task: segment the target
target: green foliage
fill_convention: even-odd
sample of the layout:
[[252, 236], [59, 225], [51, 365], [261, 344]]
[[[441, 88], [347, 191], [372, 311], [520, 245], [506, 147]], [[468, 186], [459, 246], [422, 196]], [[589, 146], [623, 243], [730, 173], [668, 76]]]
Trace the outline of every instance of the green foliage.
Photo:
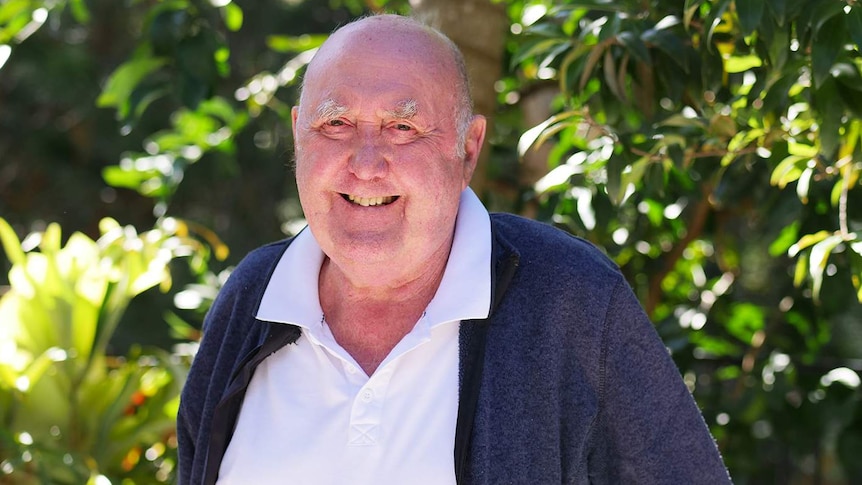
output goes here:
[[185, 374], [185, 365], [162, 350], [135, 351], [124, 357], [108, 356], [107, 345], [131, 299], [152, 287], [170, 288], [171, 280], [168, 264], [176, 257], [201, 253], [202, 243], [188, 235], [183, 223], [166, 218], [156, 228], [141, 234], [108, 218], [101, 222], [102, 237], [95, 241], [77, 232], [61, 247], [60, 226], [52, 224], [42, 233], [32, 233], [22, 244], [5, 220], [0, 219], [0, 239], [13, 266], [8, 274], [11, 287], [0, 299], [0, 423], [0, 460], [3, 473], [15, 483], [93, 483], [102, 474], [112, 480], [124, 479], [167, 482], [175, 470], [174, 426], [180, 390]]
[[[95, 241], [76, 232], [62, 248], [58, 224], [19, 241], [13, 229], [0, 218], [0, 239], [11, 265], [9, 289], [0, 302], [0, 483], [140, 483], [171, 482], [176, 467], [174, 429], [179, 390], [188, 364], [189, 344], [169, 351], [133, 347], [120, 357], [113, 340], [129, 305], [155, 285], [167, 290], [173, 278], [168, 263], [179, 256], [187, 257], [190, 271], [179, 274], [194, 281], [173, 296], [177, 311], [149, 309], [136, 320], [139, 326], [157, 327], [167, 320], [173, 339], [197, 341], [201, 331], [184, 318], [200, 319], [230, 271], [215, 274], [208, 268], [211, 256], [224, 261], [229, 251], [214, 232], [200, 224], [165, 217], [189, 168], [206, 157], [230, 179], [237, 175], [241, 136], [254, 124], [254, 147], [266, 146], [268, 114], [289, 121], [289, 105], [280, 99], [322, 41], [322, 36], [269, 35], [272, 51], [293, 56], [271, 71], [236, 72], [246, 59], [232, 59], [227, 40], [250, 24], [239, 6], [230, 2], [168, 0], [128, 3], [128, 17], [104, 19], [107, 8], [78, 0], [4, 2], [0, 8], [0, 69], [16, 44], [38, 31], [51, 15], [55, 29], [45, 29], [55, 60], [78, 46], [83, 32], [95, 38], [107, 31], [128, 26], [129, 39], [109, 38], [132, 47], [111, 60], [112, 66], [103, 76], [101, 93], [84, 102], [83, 119], [92, 117], [86, 103], [115, 111], [120, 130], [97, 133], [98, 141], [129, 138], [142, 140], [142, 151], [126, 150], [117, 164], [99, 170], [110, 187], [133, 190], [155, 201], [156, 228], [143, 234], [105, 218], [100, 225], [102, 236]], [[51, 71], [38, 66], [39, 82]], [[19, 95], [22, 106], [39, 105]], [[243, 236], [259, 245], [260, 234]], [[92, 45], [105, 51], [105, 42], [93, 41]], [[5, 165], [0, 185], [8, 182]], [[262, 207], [254, 207], [255, 219]]]
[[[198, 161], [207, 152], [216, 151], [232, 155], [235, 151], [234, 136], [247, 124], [248, 114], [237, 111], [223, 98], [215, 97], [200, 102], [194, 111], [184, 108], [173, 114], [171, 128], [154, 134], [145, 141], [145, 153], [127, 153], [118, 166], [107, 167], [103, 172], [104, 179], [111, 186], [129, 188], [137, 191], [143, 195], [154, 198], [164, 204], [173, 196], [180, 184], [188, 166]], [[103, 95], [112, 87], [110, 84]]]
[[[715, 434], [736, 483], [861, 482], [862, 424], [859, 377], [862, 342], [862, 247], [859, 178], [862, 167], [862, 7], [853, 0], [512, 0], [505, 3], [510, 15], [509, 74], [497, 84], [500, 102], [490, 161], [498, 182], [514, 179], [515, 159], [540, 146], [550, 152], [546, 176], [523, 190], [516, 206], [603, 246], [622, 267], [673, 354]], [[102, 3], [79, 0], [9, 0], [0, 4], [0, 67], [9, 80], [2, 84], [6, 129], [42, 148], [65, 143], [77, 149], [57, 156], [63, 161], [42, 170], [59, 179], [70, 173], [55, 169], [100, 160], [94, 171], [121, 195], [126, 188], [155, 201], [156, 228], [143, 234], [112, 224], [96, 242], [76, 233], [62, 248], [56, 225], [20, 243], [9, 226], [0, 223], [13, 288], [0, 301], [0, 418], [0, 470], [15, 482], [84, 483], [99, 476], [142, 483], [170, 479], [174, 467], [170, 422], [184, 366], [163, 351], [134, 349], [122, 359], [105, 350], [132, 295], [169, 281], [166, 261], [188, 253], [193, 283], [174, 296], [177, 313], [160, 309], [177, 338], [194, 340], [199, 332], [182, 318], [205, 309], [227, 275], [209, 272], [210, 250], [221, 260], [228, 252], [215, 233], [201, 225], [161, 217], [183, 212], [242, 238], [246, 249], [274, 236], [264, 230], [278, 223], [261, 215], [280, 209], [279, 223], [301, 216], [293, 193], [282, 193], [281, 162], [289, 144], [290, 113], [299, 74], [333, 26], [369, 9], [409, 10], [403, 1], [278, 2], [247, 9], [232, 1], [172, 0], [125, 3], [122, 20]], [[116, 114], [115, 131], [74, 126], [54, 140], [36, 136], [40, 117], [91, 121], [93, 103]], [[559, 94], [543, 124], [522, 127], [520, 99], [551, 83]], [[20, 213], [7, 199], [9, 182], [39, 158], [32, 152], [2, 154], [0, 206], [16, 218]], [[88, 212], [69, 205], [87, 197], [58, 199], [40, 196], [71, 215]], [[252, 169], [267, 165], [280, 168], [251, 179]], [[197, 205], [187, 205], [193, 184], [199, 184]], [[65, 71], [46, 61], [64, 58]], [[9, 72], [20, 53], [23, 69]], [[338, 16], [325, 7], [346, 6]], [[99, 191], [83, 185], [79, 194]]]
[[[520, 155], [541, 144], [552, 145], [549, 173], [532, 188], [542, 216], [605, 247], [621, 265], [675, 356], [719, 441], [733, 476], [739, 483], [785, 481], [802, 476], [858, 481], [858, 468], [845, 459], [858, 443], [846, 437], [859, 433], [859, 416], [858, 339], [844, 345], [829, 337], [856, 333], [862, 313], [862, 220], [859, 184], [862, 162], [860, 135], [862, 4], [833, 0], [689, 0], [682, 2], [655, 0], [649, 2], [561, 1], [512, 2], [509, 12], [518, 28], [512, 62], [522, 86], [556, 80], [561, 110], [540, 125], [525, 132], [518, 146]], [[840, 385], [822, 384], [833, 371], [850, 377]]]
[[[624, 8], [617, 3], [563, 2], [550, 8], [544, 20], [529, 27], [526, 41], [515, 57], [528, 76], [551, 69], [575, 109], [551, 119], [536, 132], [528, 131], [520, 146], [522, 153], [530, 146], [560, 132], [556, 163], [589, 174], [602, 173], [608, 180], [596, 185], [614, 205], [621, 205], [636, 192], [662, 195], [668, 179], [685, 179], [702, 192], [696, 197], [713, 198], [737, 171], [771, 170], [771, 183], [781, 188], [794, 184], [801, 203], [813, 205], [812, 195], [831, 189], [824, 202], [830, 204], [837, 218], [829, 230], [833, 236], [814, 248], [799, 243], [791, 255], [808, 261], [808, 278], [817, 299], [831, 254], [855, 253], [861, 236], [849, 227], [847, 200], [862, 171], [859, 110], [862, 100], [859, 50], [852, 27], [862, 17], [862, 6], [827, 0], [802, 4], [768, 3], [774, 11], [766, 12], [765, 1], [733, 2], [688, 1], [684, 7], [656, 1], [647, 14], [639, 3]], [[602, 155], [597, 146], [588, 150], [601, 155], [598, 163], [585, 165], [581, 158], [563, 160], [565, 154], [601, 139], [606, 136], [615, 149]], [[840, 257], [858, 292], [862, 289], [862, 268], [855, 257]]]

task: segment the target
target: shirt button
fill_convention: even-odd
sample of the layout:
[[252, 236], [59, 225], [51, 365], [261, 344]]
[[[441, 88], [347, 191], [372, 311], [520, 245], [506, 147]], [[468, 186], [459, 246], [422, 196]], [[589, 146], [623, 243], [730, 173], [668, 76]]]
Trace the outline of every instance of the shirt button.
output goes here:
[[372, 390], [370, 389], [366, 389], [364, 390], [363, 390], [360, 397], [362, 401], [366, 403], [370, 403], [373, 399], [374, 398], [374, 394]]
[[351, 364], [348, 364], [346, 367], [347, 372], [350, 374], [355, 374], [357, 371], [357, 367]]

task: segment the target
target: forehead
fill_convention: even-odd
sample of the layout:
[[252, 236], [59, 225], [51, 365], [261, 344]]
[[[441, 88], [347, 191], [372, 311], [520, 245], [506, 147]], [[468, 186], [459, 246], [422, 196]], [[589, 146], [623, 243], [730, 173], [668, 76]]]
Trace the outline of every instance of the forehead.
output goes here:
[[311, 62], [312, 66], [320, 60], [339, 55], [356, 56], [370, 56], [379, 55], [393, 57], [405, 57], [428, 62], [453, 61], [454, 54], [450, 45], [439, 33], [419, 24], [397, 16], [384, 15], [379, 17], [371, 17], [349, 24], [333, 33], [321, 47], [318, 53]]
[[370, 18], [339, 30], [327, 40], [312, 60], [306, 72], [303, 94], [314, 94], [318, 97], [336, 99], [357, 93], [366, 96], [376, 93], [392, 102], [408, 98], [419, 99], [425, 92], [435, 97], [454, 91], [459, 70], [452, 52], [444, 41], [438, 36], [415, 25], [406, 25], [394, 18]]
[[329, 62], [313, 74], [307, 76], [300, 104], [312, 115], [337, 115], [354, 112], [409, 117], [413, 115], [432, 115], [451, 111], [456, 99], [453, 83], [442, 79], [431, 70], [424, 67], [413, 69], [404, 69], [401, 64], [364, 57], [343, 59], [342, 62]]

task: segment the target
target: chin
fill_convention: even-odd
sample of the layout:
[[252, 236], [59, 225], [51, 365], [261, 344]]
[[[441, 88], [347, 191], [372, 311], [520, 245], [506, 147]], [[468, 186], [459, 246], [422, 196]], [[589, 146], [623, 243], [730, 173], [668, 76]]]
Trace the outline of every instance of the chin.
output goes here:
[[357, 235], [343, 235], [332, 239], [330, 250], [326, 253], [336, 261], [340, 260], [352, 265], [375, 264], [391, 264], [395, 256], [401, 253], [403, 246], [399, 241], [377, 235]]

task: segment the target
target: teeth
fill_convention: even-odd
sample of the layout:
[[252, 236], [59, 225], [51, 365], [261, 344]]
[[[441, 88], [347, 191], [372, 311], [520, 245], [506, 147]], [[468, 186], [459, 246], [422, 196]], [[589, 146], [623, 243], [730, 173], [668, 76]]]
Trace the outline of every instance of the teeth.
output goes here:
[[390, 203], [394, 201], [395, 197], [394, 196], [376, 197], [360, 197], [352, 195], [348, 195], [348, 199], [352, 202], [361, 206], [366, 207], [372, 206], [385, 205]]

